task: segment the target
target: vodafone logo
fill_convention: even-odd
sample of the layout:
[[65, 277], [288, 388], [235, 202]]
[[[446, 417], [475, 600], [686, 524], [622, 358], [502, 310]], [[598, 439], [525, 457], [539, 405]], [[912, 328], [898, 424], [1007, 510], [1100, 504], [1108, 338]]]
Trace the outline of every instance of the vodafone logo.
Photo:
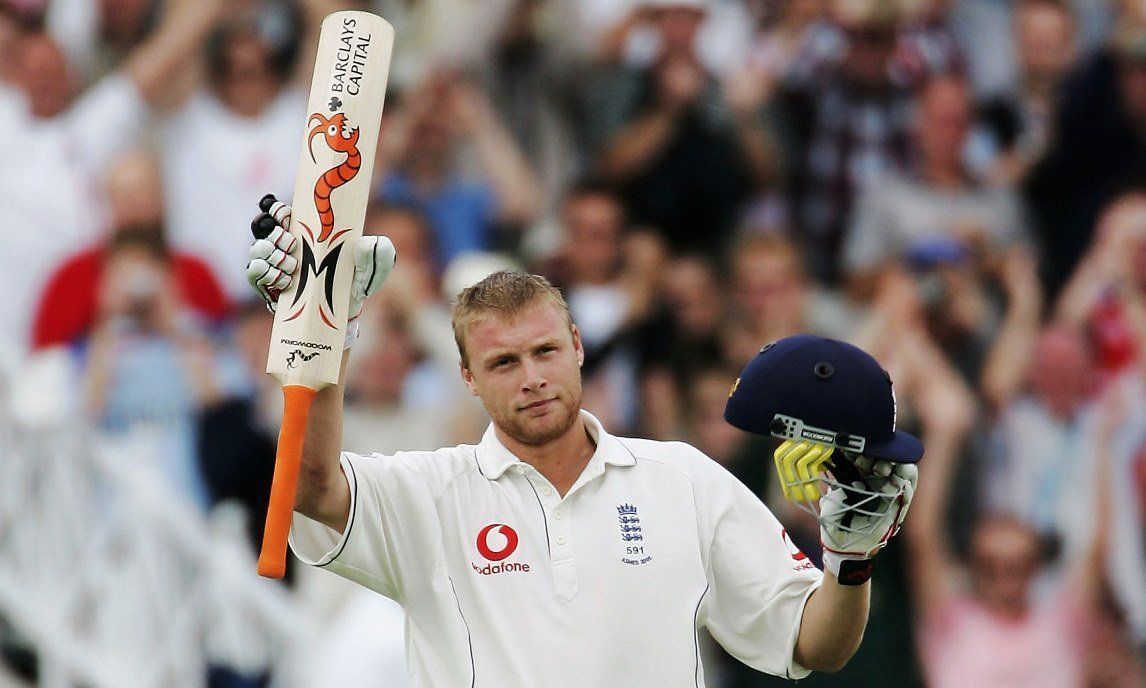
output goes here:
[[[485, 559], [494, 562], [502, 561], [512, 555], [518, 545], [519, 537], [515, 530], [508, 525], [495, 523], [486, 526], [479, 533], [476, 540], [476, 545], [479, 552]], [[496, 535], [492, 534], [496, 531]]]
[[814, 565], [800, 549], [796, 545], [788, 534], [786, 529], [782, 529], [782, 538], [792, 558], [796, 562], [792, 570], [800, 571], [814, 568]]
[[806, 555], [797, 547], [785, 529], [782, 529], [782, 537], [787, 548], [788, 548], [789, 552], [794, 560], [799, 561], [806, 559]]

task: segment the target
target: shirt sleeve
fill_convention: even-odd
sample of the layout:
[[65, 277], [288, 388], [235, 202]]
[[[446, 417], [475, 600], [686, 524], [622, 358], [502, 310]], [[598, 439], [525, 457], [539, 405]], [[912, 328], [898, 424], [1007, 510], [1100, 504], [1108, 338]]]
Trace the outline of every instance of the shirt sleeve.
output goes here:
[[713, 638], [733, 656], [754, 669], [775, 675], [795, 679], [807, 676], [811, 671], [795, 662], [794, 652], [806, 601], [822, 581], [822, 574], [792, 542], [776, 518], [750, 490], [728, 475], [728, 482], [710, 504], [716, 523], [708, 563], [710, 589], [705, 601], [706, 625]]
[[859, 199], [853, 220], [848, 229], [844, 242], [842, 258], [846, 273], [853, 274], [875, 268], [881, 261], [894, 257], [891, 234], [897, 223], [881, 193], [875, 192], [876, 186], [863, 191]]
[[145, 142], [149, 132], [145, 126], [149, 109], [142, 95], [131, 79], [121, 73], [107, 76], [86, 92], [66, 114], [66, 126], [73, 149], [79, 163], [94, 173], [102, 173], [115, 156], [133, 146], [138, 146]]
[[295, 512], [289, 543], [294, 552], [303, 563], [326, 569], [401, 603], [405, 598], [409, 582], [426, 578], [440, 555], [431, 545], [442, 541], [431, 483], [414, 462], [406, 460], [401, 456], [361, 455], [343, 452], [340, 464], [351, 491], [351, 503], [348, 521], [343, 534]]

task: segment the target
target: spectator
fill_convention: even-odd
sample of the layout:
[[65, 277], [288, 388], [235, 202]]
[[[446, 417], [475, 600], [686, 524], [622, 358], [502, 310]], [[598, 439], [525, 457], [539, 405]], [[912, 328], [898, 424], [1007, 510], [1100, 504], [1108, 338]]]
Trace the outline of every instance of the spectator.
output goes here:
[[907, 164], [910, 92], [892, 79], [892, 63], [903, 18], [894, 3], [885, 0], [835, 1], [831, 4], [832, 16], [841, 32], [825, 34], [818, 59], [806, 65], [796, 79], [789, 80], [776, 94], [790, 172], [788, 193], [792, 219], [814, 278], [831, 282], [838, 280], [837, 256], [857, 190]]
[[925, 0], [915, 5], [906, 20], [900, 36], [893, 65], [893, 75], [899, 83], [913, 85], [921, 83], [935, 76], [952, 75], [961, 75], [966, 71], [965, 59], [954, 32], [951, 17], [954, 0]]
[[[11, 72], [16, 90], [3, 98], [13, 107], [0, 107], [0, 125], [6, 133], [0, 144], [0, 203], [6, 211], [5, 242], [0, 245], [12, 266], [0, 279], [0, 289], [9, 299], [0, 330], [15, 334], [17, 348], [23, 353], [30, 340], [32, 311], [49, 270], [60, 262], [71, 248], [91, 242], [105, 225], [98, 180], [114, 156], [137, 144], [146, 131], [148, 108], [160, 98], [166, 81], [183, 65], [225, 8], [222, 0], [178, 0], [170, 4], [158, 29], [114, 72], [76, 97], [74, 74], [58, 44], [48, 34], [37, 32], [21, 34], [18, 48], [11, 53], [19, 62]], [[51, 180], [50, 190], [44, 186], [44, 180]]]
[[745, 236], [736, 246], [731, 259], [731, 291], [737, 315], [735, 321], [757, 349], [764, 344], [799, 333], [813, 333], [841, 339], [857, 324], [838, 298], [812, 281], [806, 273], [802, 256], [794, 241], [780, 234]]
[[[911, 523], [907, 528], [916, 616], [920, 627], [919, 643], [928, 685], [937, 687], [974, 685], [1055, 686], [1129, 686], [1142, 684], [1142, 669], [1117, 641], [1103, 644], [1096, 639], [1115, 637], [1098, 606], [1109, 514], [1101, 517], [1086, 546], [1067, 559], [1065, 577], [1044, 595], [1037, 595], [1035, 584], [1048, 559], [1043, 540], [1027, 522], [1011, 515], [991, 514], [979, 520], [973, 531], [966, 564], [960, 564], [955, 558], [945, 519], [960, 443], [970, 424], [966, 412], [955, 421], [948, 420], [935, 427], [943, 434], [926, 437], [931, 469], [921, 483]], [[1099, 493], [1085, 500], [1100, 507], [1100, 513], [1109, 512], [1107, 458], [1089, 462], [1098, 475], [1088, 486]], [[1105, 458], [1108, 434], [1100, 433], [1094, 452]]]
[[[457, 73], [439, 69], [401, 99], [381, 141], [380, 167], [384, 171], [376, 194], [383, 201], [417, 208], [427, 216], [443, 266], [462, 253], [495, 249], [516, 243], [518, 231], [534, 220], [540, 206], [539, 192], [526, 160], [496, 115], [484, 92]], [[471, 149], [476, 155], [479, 171], [468, 175], [461, 156]]]
[[647, 232], [627, 232], [624, 210], [619, 197], [608, 187], [589, 182], [570, 188], [563, 205], [564, 247], [546, 271], [563, 291], [579, 329], [585, 349], [584, 390], [587, 405], [600, 417], [610, 418], [616, 427], [635, 428], [638, 421], [638, 329], [651, 315], [654, 293], [663, 266], [664, 250], [659, 240]]
[[1058, 318], [1068, 325], [1086, 330], [1096, 354], [1099, 368], [1104, 377], [1112, 377], [1125, 370], [1138, 360], [1146, 343], [1146, 194], [1135, 192], [1117, 199], [1102, 215], [1094, 244], [1080, 262], [1073, 276], [1064, 289], [1056, 308]]
[[209, 88], [196, 90], [164, 124], [160, 138], [168, 203], [167, 224], [172, 245], [205, 259], [223, 279], [228, 296], [235, 301], [245, 298], [249, 291], [244, 272], [233, 267], [248, 260], [249, 234], [239, 230], [249, 225], [252, 207], [268, 192], [287, 199], [293, 193], [301, 123], [305, 122], [306, 94], [300, 83], [309, 81], [312, 61], [298, 55], [299, 32], [315, 29], [321, 17], [312, 16], [308, 27], [288, 3], [247, 5], [209, 37], [205, 47]]
[[767, 0], [750, 0], [746, 3], [755, 22], [753, 38], [744, 64], [750, 71], [765, 75], [770, 83], [779, 83], [791, 77], [794, 71], [800, 68], [801, 61], [808, 59], [813, 37], [824, 30], [823, 24], [826, 14], [826, 0], [784, 0], [778, 3]]
[[1103, 208], [1128, 189], [1146, 185], [1146, 142], [1140, 134], [1146, 124], [1146, 21], [1128, 18], [1118, 28], [1108, 48], [1093, 57], [1065, 87], [1064, 101], [1055, 125], [1058, 139], [1032, 174], [1025, 190], [1036, 216], [1040, 238], [1047, 251], [1047, 260], [1043, 271], [1048, 293], [1055, 298], [1091, 242], [1093, 229]]
[[170, 261], [163, 245], [153, 236], [121, 232], [109, 248], [105, 265], [105, 278], [99, 287], [99, 318], [84, 356], [84, 387], [87, 412], [107, 438], [148, 447], [158, 463], [154, 468], [194, 503], [204, 508], [209, 504], [209, 492], [198, 466], [195, 443], [196, 420], [200, 407], [214, 402], [222, 392], [211, 348], [174, 292], [165, 288]]
[[46, 30], [61, 44], [68, 56], [69, 62], [82, 70], [81, 78], [84, 83], [90, 83], [104, 75], [118, 64], [155, 29], [163, 3], [156, 0], [117, 0], [113, 2], [93, 0], [53, 0], [47, 3], [45, 21]]
[[853, 294], [868, 299], [877, 276], [889, 262], [927, 267], [937, 262], [989, 255], [1027, 240], [1018, 198], [1008, 191], [984, 185], [974, 179], [963, 159], [971, 122], [971, 108], [963, 80], [952, 77], [938, 77], [922, 87], [918, 97], [918, 113], [913, 125], [915, 163], [910, 172], [889, 174], [862, 194], [844, 248], [843, 260]]
[[449, 407], [447, 390], [453, 379], [444, 377], [445, 372], [423, 364], [408, 325], [400, 316], [392, 315], [384, 320], [376, 319], [371, 325], [381, 330], [372, 337], [364, 355], [348, 374], [347, 391], [350, 396], [345, 411], [343, 445], [349, 450], [387, 452], [396, 451], [399, 446], [413, 450], [432, 450], [450, 440], [448, 424], [443, 422], [443, 409]]
[[1014, 10], [1013, 35], [1017, 52], [1018, 78], [1014, 88], [994, 97], [984, 105], [982, 115], [994, 147], [1000, 152], [990, 176], [999, 183], [1010, 185], [1023, 181], [1033, 166], [1043, 157], [1050, 142], [1051, 130], [1060, 100], [1060, 86], [1074, 65], [1077, 54], [1075, 22], [1070, 10], [1063, 0], [1022, 0]]
[[[988, 510], [1013, 512], [1034, 529], [1057, 541], [1072, 558], [1084, 549], [1093, 523], [1092, 479], [1095, 472], [1092, 455], [1084, 449], [1094, 441], [1096, 410], [1091, 401], [1096, 390], [1095, 362], [1080, 333], [1060, 326], [1044, 328], [1028, 346], [1029, 354], [1010, 363], [1019, 373], [1009, 373], [1008, 383], [987, 377], [982, 385], [993, 394], [998, 414], [992, 428], [983, 498]], [[1005, 369], [1001, 364], [994, 369], [997, 374]], [[1015, 389], [1012, 382], [1023, 385]]]
[[620, 188], [633, 223], [659, 229], [673, 251], [720, 252], [729, 238], [741, 205], [756, 182], [772, 177], [772, 171], [764, 168], [765, 156], [750, 154], [766, 145], [760, 141], [761, 132], [747, 112], [752, 109], [752, 97], [746, 98], [740, 115], [733, 117], [715, 76], [706, 70], [696, 52], [696, 36], [705, 18], [705, 8], [696, 2], [658, 3], [654, 17], [660, 49], [649, 67], [638, 70], [618, 68], [611, 83], [599, 90], [596, 111], [600, 121], [602, 147], [596, 166], [603, 178]]
[[727, 316], [725, 298], [715, 267], [710, 260], [698, 255], [685, 255], [670, 260], [662, 271], [656, 315], [640, 338], [644, 344], [641, 359], [642, 424], [650, 436], [663, 440], [683, 437], [688, 430], [685, 397], [699, 371], [720, 367], [726, 362], [748, 360], [760, 347], [753, 348], [745, 358], [726, 358], [719, 333]]
[[[87, 335], [96, 321], [98, 285], [102, 281], [109, 243], [115, 243], [117, 233], [145, 234], [163, 241], [164, 201], [161, 176], [157, 160], [145, 153], [137, 153], [120, 158], [107, 175], [106, 188], [112, 228], [107, 242], [69, 257], [50, 276], [40, 299], [33, 325], [32, 346], [36, 349], [75, 342]], [[172, 251], [170, 258], [173, 274], [171, 279], [180, 299], [199, 317], [216, 324], [228, 314], [228, 302], [216, 278], [207, 265], [192, 255]]]
[[[210, 494], [212, 506], [228, 501], [240, 504], [247, 518], [247, 534], [255, 551], [261, 549], [264, 521], [269, 498], [283, 405], [281, 388], [276, 380], [265, 373], [273, 319], [261, 299], [243, 303], [238, 307], [229, 347], [221, 355], [237, 368], [243, 382], [232, 389], [211, 398], [202, 406], [197, 426], [196, 450], [199, 458], [199, 466]], [[293, 579], [294, 564], [290, 563], [287, 580]]]

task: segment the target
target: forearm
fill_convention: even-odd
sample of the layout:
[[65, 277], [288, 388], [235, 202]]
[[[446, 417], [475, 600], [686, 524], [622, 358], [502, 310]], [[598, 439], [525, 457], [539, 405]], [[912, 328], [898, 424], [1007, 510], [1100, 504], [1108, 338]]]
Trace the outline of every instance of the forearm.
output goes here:
[[644, 116], [620, 130], [606, 147], [601, 157], [600, 170], [604, 176], [615, 181], [626, 179], [640, 172], [665, 145], [676, 128], [676, 116], [670, 112], [658, 110]]
[[309, 413], [294, 510], [341, 532], [348, 520], [350, 504], [350, 490], [340, 467], [344, 390], [349, 349], [343, 355], [339, 384], [325, 387], [316, 394]]
[[539, 205], [540, 192], [528, 163], [507, 131], [498, 122], [490, 122], [476, 139], [478, 153], [482, 166], [492, 183], [500, 205], [502, 219], [514, 222], [527, 223], [533, 220]]
[[735, 120], [737, 136], [754, 182], [761, 187], [765, 187], [775, 182], [780, 177], [779, 150], [769, 133], [753, 115], [736, 115]]
[[825, 572], [822, 585], [811, 596], [805, 605], [795, 649], [794, 658], [801, 665], [812, 670], [834, 672], [842, 668], [859, 647], [868, 619], [871, 586], [870, 582], [855, 586], [845, 586], [840, 584], [834, 575]]
[[195, 54], [218, 19], [222, 5], [218, 1], [205, 2], [182, 2], [170, 3], [160, 26], [145, 43], [132, 53], [124, 68], [124, 72], [148, 102], [153, 103], [159, 98], [165, 85], [173, 78], [173, 73], [178, 71]]

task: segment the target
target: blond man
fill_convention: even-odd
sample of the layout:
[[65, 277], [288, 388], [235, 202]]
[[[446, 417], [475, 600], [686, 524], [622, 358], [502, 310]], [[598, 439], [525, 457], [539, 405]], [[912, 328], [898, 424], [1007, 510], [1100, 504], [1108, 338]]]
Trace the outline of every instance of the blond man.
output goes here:
[[[563, 296], [541, 276], [500, 271], [459, 293], [452, 318], [462, 379], [493, 419], [480, 443], [420, 452], [364, 456], [340, 451], [343, 384], [320, 391], [311, 410], [291, 538], [292, 549], [303, 562], [329, 570], [397, 601], [405, 608], [409, 678], [411, 686], [644, 686], [660, 688], [705, 685], [698, 634], [703, 627], [732, 655], [760, 671], [791, 678], [840, 669], [856, 650], [867, 620], [870, 583], [841, 584], [836, 573], [820, 573], [792, 543], [768, 509], [722, 467], [688, 444], [615, 437], [581, 407], [584, 348]], [[295, 264], [271, 256], [291, 243], [278, 227], [252, 247], [249, 280], [265, 297], [289, 285]], [[351, 312], [386, 278], [395, 256], [386, 238], [366, 237], [356, 249], [356, 275]], [[255, 222], [288, 223], [289, 208], [279, 203]]]

